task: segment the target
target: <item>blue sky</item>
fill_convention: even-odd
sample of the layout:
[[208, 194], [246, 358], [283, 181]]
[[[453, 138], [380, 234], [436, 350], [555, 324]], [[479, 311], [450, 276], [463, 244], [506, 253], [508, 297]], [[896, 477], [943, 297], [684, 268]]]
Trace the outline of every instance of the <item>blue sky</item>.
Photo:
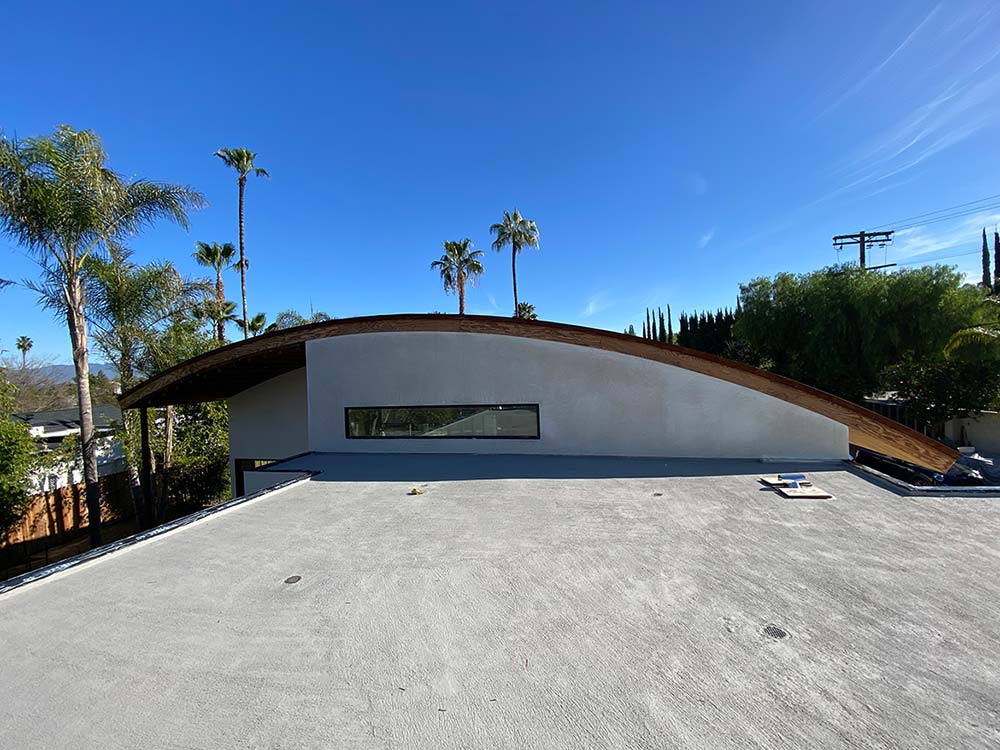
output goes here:
[[[541, 248], [519, 258], [519, 293], [547, 319], [615, 329], [639, 322], [647, 305], [689, 309], [731, 305], [742, 281], [783, 271], [804, 272], [838, 260], [829, 238], [999, 193], [1000, 11], [989, 2], [701, 3], [527, 3], [199, 3], [14, 2], [4, 3], [5, 43], [0, 75], [0, 128], [19, 137], [47, 133], [59, 122], [98, 131], [115, 169], [127, 175], [188, 184], [203, 192], [211, 205], [193, 215], [190, 232], [162, 224], [131, 241], [138, 259], [170, 258], [186, 274], [200, 273], [190, 257], [195, 241], [237, 241], [235, 175], [211, 155], [219, 147], [249, 146], [274, 178], [250, 183], [246, 208], [250, 312], [319, 308], [335, 316], [458, 309], [429, 268], [445, 240], [469, 237], [488, 251], [490, 224], [515, 205], [540, 226]], [[908, 228], [869, 262], [945, 259], [978, 278], [979, 228], [1000, 222], [1000, 208], [985, 208], [972, 215]], [[11, 349], [18, 334], [32, 336], [38, 356], [69, 362], [68, 333], [25, 289], [0, 291], [0, 348]], [[510, 256], [488, 252], [486, 277], [468, 296], [469, 312], [511, 314]], [[0, 237], [0, 278], [31, 277], [36, 267], [8, 238]], [[238, 299], [238, 275], [227, 278], [230, 299]]]

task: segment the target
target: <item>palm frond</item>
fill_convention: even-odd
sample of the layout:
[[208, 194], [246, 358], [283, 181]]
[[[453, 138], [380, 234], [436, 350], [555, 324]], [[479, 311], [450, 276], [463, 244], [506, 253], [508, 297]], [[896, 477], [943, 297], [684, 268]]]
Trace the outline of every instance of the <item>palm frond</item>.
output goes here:
[[220, 158], [224, 164], [236, 170], [242, 179], [252, 172], [257, 176], [271, 177], [265, 169], [255, 166], [255, 161], [257, 154], [245, 148], [221, 148], [213, 154]]
[[961, 348], [972, 346], [985, 346], [997, 344], [1000, 340], [1000, 328], [995, 324], [986, 324], [963, 329], [958, 331], [951, 336], [944, 349], [945, 356], [949, 357]]

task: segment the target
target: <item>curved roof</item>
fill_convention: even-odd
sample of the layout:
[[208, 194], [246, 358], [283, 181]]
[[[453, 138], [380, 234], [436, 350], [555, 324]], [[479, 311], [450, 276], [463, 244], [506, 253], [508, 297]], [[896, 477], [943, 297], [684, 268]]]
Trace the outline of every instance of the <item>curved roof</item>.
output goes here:
[[566, 324], [487, 316], [431, 314], [401, 314], [331, 320], [268, 333], [215, 349], [178, 365], [142, 383], [122, 395], [119, 400], [123, 409], [200, 402], [227, 398], [257, 384], [306, 365], [305, 341], [352, 334], [388, 332], [450, 332], [504, 335], [565, 343], [633, 356], [690, 370], [759, 391], [831, 418], [848, 426], [850, 443], [939, 471], [947, 471], [959, 455], [956, 451], [898, 423], [848, 401], [784, 377], [687, 348], [646, 340], [636, 336]]

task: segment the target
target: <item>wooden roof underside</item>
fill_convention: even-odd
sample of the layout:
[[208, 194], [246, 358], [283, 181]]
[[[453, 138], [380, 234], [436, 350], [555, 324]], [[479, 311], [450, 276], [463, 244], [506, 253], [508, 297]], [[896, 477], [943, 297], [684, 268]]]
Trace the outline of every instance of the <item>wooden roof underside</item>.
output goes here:
[[153, 407], [225, 399], [276, 376], [306, 366], [305, 341], [336, 336], [368, 333], [431, 332], [479, 333], [522, 337], [577, 345], [634, 356], [687, 369], [752, 389], [814, 411], [846, 425], [853, 444], [938, 471], [947, 471], [959, 455], [956, 451], [898, 423], [848, 401], [781, 376], [690, 349], [643, 339], [635, 336], [565, 324], [485, 316], [427, 315], [410, 314], [340, 319], [277, 331], [231, 344], [188, 360], [133, 388], [118, 399], [123, 408]]

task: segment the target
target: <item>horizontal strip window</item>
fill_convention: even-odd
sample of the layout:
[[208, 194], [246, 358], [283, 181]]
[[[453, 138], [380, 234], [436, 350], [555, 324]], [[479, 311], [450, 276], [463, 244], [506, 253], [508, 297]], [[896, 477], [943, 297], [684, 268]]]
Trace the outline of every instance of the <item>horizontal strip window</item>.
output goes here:
[[540, 435], [538, 404], [504, 404], [498, 405], [361, 407], [349, 407], [345, 409], [346, 437], [356, 439], [538, 439]]

